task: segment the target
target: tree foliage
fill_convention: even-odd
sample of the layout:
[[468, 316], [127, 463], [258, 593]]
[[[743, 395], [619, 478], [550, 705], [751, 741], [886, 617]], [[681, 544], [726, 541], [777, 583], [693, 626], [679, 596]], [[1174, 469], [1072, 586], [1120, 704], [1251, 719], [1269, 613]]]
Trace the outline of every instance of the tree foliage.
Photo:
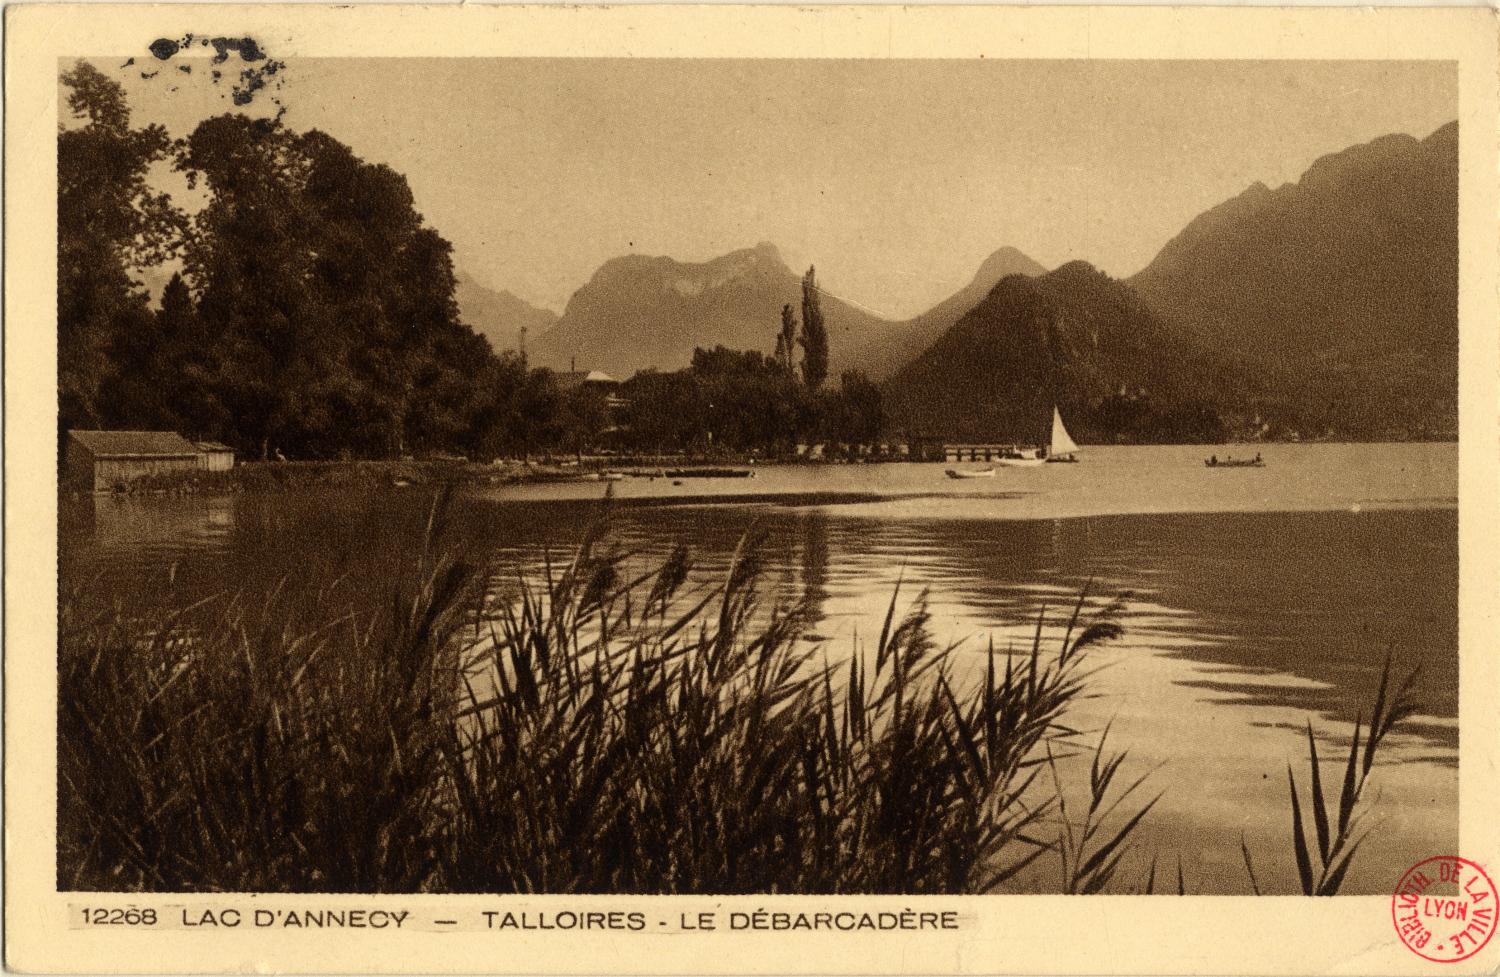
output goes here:
[[737, 351], [720, 347], [696, 350], [691, 368], [670, 373], [644, 371], [625, 383], [623, 393], [630, 406], [623, 443], [638, 450], [705, 450], [789, 452], [798, 441], [822, 441], [843, 444], [871, 443], [879, 439], [885, 422], [879, 388], [857, 370], [843, 374], [839, 390], [810, 391], [776, 358], [754, 351]]
[[[158, 125], [134, 130], [122, 87], [82, 61], [62, 77], [76, 124], [59, 131], [59, 383], [61, 430], [84, 427], [168, 428], [233, 444], [243, 453], [264, 456], [275, 448], [292, 457], [387, 456], [426, 451], [482, 451], [503, 446], [525, 450], [532, 440], [558, 436], [527, 420], [545, 398], [546, 378], [531, 376], [515, 358], [501, 357], [459, 319], [450, 244], [424, 222], [404, 177], [385, 166], [367, 163], [325, 132], [293, 132], [278, 121], [228, 114], [205, 120], [177, 144]], [[171, 162], [208, 200], [190, 220], [151, 184], [150, 169]], [[180, 257], [182, 271], [165, 286], [157, 312], [131, 272]]]
[[486, 343], [458, 320], [450, 245], [422, 221], [405, 178], [386, 167], [361, 161], [350, 149], [322, 132], [294, 133], [275, 120], [226, 115], [204, 121], [186, 140], [177, 166], [210, 191], [210, 203], [195, 217], [186, 264], [200, 291], [199, 314], [213, 324], [208, 338], [228, 353], [219, 392], [235, 423], [224, 435], [252, 452], [275, 445], [299, 456], [384, 455], [459, 447], [474, 440], [476, 416], [486, 410], [482, 384], [497, 378], [497, 363]]
[[797, 320], [790, 303], [784, 305], [781, 311], [781, 325], [777, 340], [775, 356], [778, 363], [787, 374], [793, 373], [795, 353], [797, 342]]
[[150, 339], [153, 325], [146, 294], [132, 276], [138, 268], [170, 256], [180, 236], [182, 217], [165, 194], [151, 190], [147, 178], [151, 166], [169, 157], [171, 142], [162, 126], [131, 129], [131, 114], [120, 87], [90, 65], [81, 61], [61, 77], [68, 90], [67, 105], [78, 125], [61, 128], [58, 134], [58, 292], [59, 404], [61, 427], [116, 425], [126, 419], [121, 410], [119, 355]]
[[[225, 441], [249, 457], [333, 458], [457, 452], [479, 457], [586, 450], [607, 440], [649, 450], [789, 451], [798, 440], [870, 441], [882, 425], [879, 391], [859, 374], [845, 375], [839, 391], [819, 391], [828, 369], [827, 339], [813, 269], [804, 277], [801, 334], [791, 305], [783, 306], [775, 356], [718, 348], [697, 351], [687, 371], [641, 374], [626, 385], [628, 417], [587, 386], [565, 389], [554, 375], [508, 353], [499, 356], [460, 319], [450, 244], [423, 220], [405, 177], [384, 165], [369, 163], [324, 131], [296, 132], [275, 119], [226, 114], [204, 120], [177, 143], [159, 125], [134, 130], [122, 87], [82, 61], [62, 77], [76, 124], [59, 131], [59, 382], [61, 431], [76, 427], [172, 429], [193, 438]], [[151, 169], [171, 164], [205, 200], [190, 218], [153, 185]], [[174, 270], [155, 310], [132, 274], [151, 265]], [[797, 344], [803, 346], [801, 383], [794, 368]]]
[[802, 281], [802, 332], [800, 341], [804, 351], [802, 367], [804, 381], [809, 390], [817, 390], [828, 374], [828, 338], [821, 308], [814, 267], [810, 266]]

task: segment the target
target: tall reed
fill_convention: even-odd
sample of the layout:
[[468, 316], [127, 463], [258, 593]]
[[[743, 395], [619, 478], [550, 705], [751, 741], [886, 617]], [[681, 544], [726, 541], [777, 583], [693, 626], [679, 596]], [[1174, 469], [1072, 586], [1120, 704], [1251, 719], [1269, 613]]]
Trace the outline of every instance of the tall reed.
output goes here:
[[[1306, 730], [1309, 757], [1309, 788], [1306, 804], [1310, 811], [1316, 845], [1310, 840], [1302, 810], [1304, 806], [1293, 770], [1288, 764], [1292, 850], [1301, 891], [1305, 895], [1329, 896], [1337, 894], [1369, 829], [1360, 831], [1362, 816], [1359, 805], [1381, 743], [1398, 723], [1421, 711], [1412, 693], [1420, 670], [1414, 668], [1396, 689], [1391, 690], [1392, 656], [1388, 653], [1383, 666], [1366, 737], [1362, 747], [1363, 714], [1356, 719], [1335, 811], [1327, 801], [1322, 783], [1317, 745], [1310, 720]], [[1261, 892], [1249, 849], [1242, 840], [1241, 849], [1251, 886], [1257, 895]]]
[[351, 598], [345, 578], [289, 578], [258, 600], [223, 595], [172, 613], [136, 615], [118, 607], [86, 617], [80, 595], [64, 597], [59, 627], [59, 887], [118, 890], [621, 892], [943, 892], [992, 890], [1056, 845], [1037, 830], [1056, 800], [1036, 782], [1048, 741], [1073, 738], [1060, 717], [1084, 687], [1086, 650], [1121, 633], [1109, 616], [1080, 622], [1081, 601], [1059, 645], [1047, 652], [1040, 625], [1027, 655], [988, 654], [965, 680], [954, 647], [934, 644], [923, 598], [902, 615], [897, 588], [873, 648], [856, 648], [841, 662], [802, 638], [807, 609], [759, 603], [757, 541], [746, 539], [718, 584], [694, 584], [689, 553], [680, 547], [651, 572], [632, 574], [633, 561], [592, 530], [567, 566], [504, 582], [442, 546], [446, 499], [438, 498], [421, 541], [391, 567], [392, 599], [377, 606]]

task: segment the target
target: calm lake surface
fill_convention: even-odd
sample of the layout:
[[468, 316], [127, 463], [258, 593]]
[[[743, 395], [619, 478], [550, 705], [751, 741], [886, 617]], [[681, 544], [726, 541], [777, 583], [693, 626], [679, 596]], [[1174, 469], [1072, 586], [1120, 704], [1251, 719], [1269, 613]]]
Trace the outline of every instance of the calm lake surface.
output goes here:
[[[1071, 719], [1130, 752], [1124, 772], [1150, 773], [1140, 800], [1162, 793], [1120, 878], [1126, 885], [1144, 875], [1153, 853], [1174, 889], [1178, 859], [1191, 892], [1248, 892], [1239, 846], [1246, 839], [1264, 890], [1295, 892], [1286, 780], [1288, 762], [1306, 789], [1306, 723], [1318, 737], [1325, 782], [1338, 783], [1355, 715], [1368, 712], [1387, 650], [1404, 669], [1420, 663], [1421, 716], [1395, 732], [1367, 790], [1374, 828], [1344, 886], [1347, 893], [1387, 893], [1407, 865], [1457, 846], [1457, 445], [1263, 445], [1264, 469], [1210, 470], [1201, 463], [1209, 453], [1251, 455], [1255, 448], [1153, 447], [1091, 448], [1081, 464], [1000, 470], [994, 479], [950, 481], [939, 464], [759, 468], [754, 479], [669, 481], [634, 478], [615, 483], [608, 533], [644, 570], [679, 541], [690, 546], [700, 579], [714, 579], [751, 527], [764, 532], [770, 587], [785, 597], [809, 596], [820, 614], [813, 635], [837, 658], [873, 642], [898, 580], [903, 608], [926, 592], [938, 640], [957, 643], [978, 674], [988, 647], [1026, 649], [1044, 606], [1051, 635], [1087, 585], [1092, 607], [1126, 593], [1123, 640], [1090, 653], [1101, 670]], [[358, 567], [378, 593], [382, 556], [417, 540], [428, 496], [412, 488], [224, 497], [96, 499], [64, 505], [60, 524], [62, 583], [128, 606], [177, 603], [219, 591], [272, 586], [283, 574], [316, 565]], [[565, 556], [602, 513], [600, 482], [478, 488], [465, 491], [456, 519], [468, 544], [510, 575]], [[1046, 863], [1019, 888], [1048, 888], [1056, 867]]]

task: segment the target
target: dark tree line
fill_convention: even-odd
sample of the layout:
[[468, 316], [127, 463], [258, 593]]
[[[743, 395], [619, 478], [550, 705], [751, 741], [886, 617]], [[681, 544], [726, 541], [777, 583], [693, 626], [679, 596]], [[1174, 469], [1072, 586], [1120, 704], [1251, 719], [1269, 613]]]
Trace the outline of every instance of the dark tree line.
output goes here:
[[[225, 441], [246, 457], [388, 457], [446, 451], [481, 457], [590, 448], [607, 433], [641, 446], [780, 450], [801, 439], [871, 440], [879, 431], [879, 396], [863, 377], [846, 377], [839, 392], [820, 391], [827, 368], [827, 340], [811, 268], [804, 280], [802, 335], [790, 306], [784, 309], [776, 355], [702, 350], [688, 371], [640, 376], [627, 386], [632, 405], [624, 432], [596, 392], [560, 388], [556, 377], [509, 353], [498, 355], [460, 319], [450, 244], [423, 220], [404, 175], [364, 160], [323, 131], [294, 132], [277, 120], [227, 114], [205, 120], [176, 142], [157, 124], [134, 129], [122, 87], [84, 61], [62, 75], [75, 124], [59, 129], [59, 432], [75, 428], [173, 429], [193, 438]], [[151, 184], [151, 169], [170, 165], [207, 199], [191, 216]], [[163, 288], [158, 309], [137, 279], [143, 270], [169, 262], [180, 269]], [[802, 347], [802, 384], [793, 373], [794, 343]]]
[[869, 443], [878, 439], [884, 422], [879, 389], [862, 374], [852, 370], [842, 375], [838, 389], [812, 390], [788, 370], [782, 357], [718, 347], [711, 350], [696, 349], [691, 367], [675, 372], [642, 371], [625, 383], [621, 391], [629, 406], [620, 439], [625, 447], [645, 451], [753, 451], [789, 454], [798, 442]]
[[[559, 441], [568, 403], [550, 376], [494, 351], [458, 318], [450, 244], [422, 220], [404, 176], [364, 160], [323, 132], [295, 133], [276, 121], [228, 114], [207, 120], [177, 143], [158, 125], [133, 130], [121, 86], [82, 61], [63, 76], [77, 125], [59, 131], [59, 427], [171, 428], [193, 437], [224, 440], [252, 457], [277, 448], [294, 457], [382, 457], [422, 451], [522, 451]], [[207, 204], [190, 218], [149, 185], [150, 168], [168, 163], [207, 193]], [[154, 311], [136, 274], [169, 258], [181, 261]]]

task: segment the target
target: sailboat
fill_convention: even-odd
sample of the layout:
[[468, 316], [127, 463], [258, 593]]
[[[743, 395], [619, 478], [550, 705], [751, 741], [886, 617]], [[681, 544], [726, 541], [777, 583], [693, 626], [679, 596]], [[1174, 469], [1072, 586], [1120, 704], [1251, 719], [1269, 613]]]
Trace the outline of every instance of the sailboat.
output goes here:
[[1075, 454], [1081, 449], [1073, 440], [1065, 427], [1058, 408], [1054, 405], [1050, 444], [1046, 461], [1050, 463], [1076, 463], [1078, 459]]

